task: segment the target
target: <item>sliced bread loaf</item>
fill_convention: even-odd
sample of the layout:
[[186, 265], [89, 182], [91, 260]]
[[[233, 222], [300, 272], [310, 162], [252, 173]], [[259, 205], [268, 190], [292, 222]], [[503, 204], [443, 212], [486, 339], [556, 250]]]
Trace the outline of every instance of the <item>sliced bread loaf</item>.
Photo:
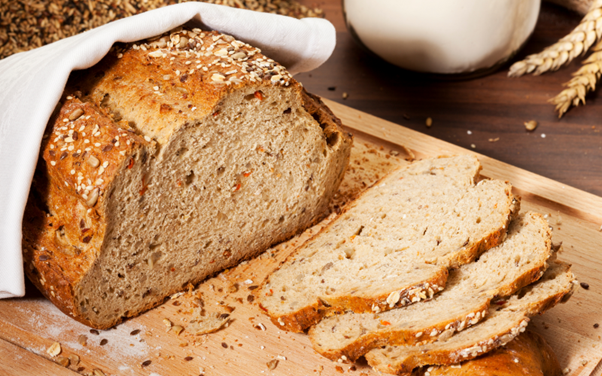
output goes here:
[[329, 358], [335, 360], [340, 358], [354, 360], [372, 349], [387, 345], [409, 345], [445, 340], [454, 334], [485, 319], [492, 298], [511, 295], [521, 288], [540, 278], [547, 265], [547, 261], [551, 254], [551, 231], [547, 222], [540, 214], [529, 212], [512, 222], [506, 239], [502, 244], [487, 251], [476, 262], [468, 264], [450, 272], [446, 288], [431, 300], [377, 314], [366, 313], [362, 314], [347, 313], [326, 318], [310, 329], [309, 334], [314, 350]]
[[459, 333], [446, 340], [418, 346], [388, 346], [378, 349], [374, 349], [366, 354], [366, 358], [371, 366], [380, 372], [404, 375], [409, 375], [415, 368], [430, 365], [446, 365], [459, 363], [473, 358], [505, 345], [524, 331], [531, 317], [544, 311], [569, 298], [572, 292], [576, 282], [568, 264], [556, 261], [552, 261], [540, 281], [526, 287], [517, 294], [506, 300], [497, 301], [490, 307], [486, 320]]
[[339, 120], [315, 97], [305, 92], [284, 67], [261, 54], [259, 50], [224, 34], [194, 30], [179, 30], [151, 41], [115, 46], [101, 62], [88, 70], [73, 72], [64, 97], [49, 124], [23, 227], [25, 268], [31, 280], [55, 304], [67, 314], [88, 325], [104, 329], [161, 303], [167, 296], [258, 253], [315, 223], [327, 212], [328, 205], [342, 179], [350, 154], [351, 137], [343, 131]]
[[445, 286], [449, 267], [455, 267], [472, 261], [484, 251], [501, 243], [505, 236], [509, 222], [518, 211], [519, 201], [512, 195], [510, 184], [494, 180], [484, 180], [475, 185], [481, 165], [474, 156], [466, 155], [426, 160], [396, 170], [365, 192], [335, 220], [288, 258], [277, 271], [270, 275], [259, 291], [260, 304], [278, 327], [293, 331], [301, 331], [318, 322], [323, 316], [347, 311], [376, 313], [431, 298]]

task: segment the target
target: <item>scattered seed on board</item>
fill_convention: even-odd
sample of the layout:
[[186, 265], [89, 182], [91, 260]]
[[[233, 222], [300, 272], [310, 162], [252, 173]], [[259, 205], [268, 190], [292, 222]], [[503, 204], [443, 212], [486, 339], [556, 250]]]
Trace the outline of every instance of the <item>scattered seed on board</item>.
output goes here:
[[342, 94], [342, 98], [345, 99], [347, 99], [349, 95], [348, 94], [347, 92], [343, 92]]
[[500, 138], [498, 137], [496, 138], [489, 138], [489, 140], [487, 141], [491, 142], [495, 142], [499, 141]]
[[425, 123], [427, 127], [431, 127], [433, 123], [433, 119], [431, 117], [427, 117], [426, 121]]
[[58, 342], [54, 342], [47, 350], [46, 352], [53, 357], [54, 357], [60, 354], [62, 350], [60, 345]]
[[70, 364], [70, 359], [66, 357], [62, 356], [58, 356], [56, 359], [56, 363], [57, 363], [64, 367], [68, 367]]
[[279, 362], [279, 360], [278, 359], [274, 359], [268, 362], [267, 361], [267, 366], [269, 370], [274, 370], [277, 366]]
[[531, 120], [524, 123], [526, 130], [530, 132], [536, 129], [538, 125], [538, 122], [535, 120]]

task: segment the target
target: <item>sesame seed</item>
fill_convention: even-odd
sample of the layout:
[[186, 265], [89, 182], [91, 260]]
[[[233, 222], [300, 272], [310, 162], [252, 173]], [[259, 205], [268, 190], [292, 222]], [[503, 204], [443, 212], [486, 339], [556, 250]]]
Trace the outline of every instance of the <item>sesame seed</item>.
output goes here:
[[151, 138], [148, 136], [144, 136], [144, 138], [147, 142], [151, 142]]
[[99, 143], [95, 143], [94, 145], [95, 147], [99, 147], [102, 145]]
[[108, 160], [107, 162], [106, 160], [102, 165], [102, 167], [106, 168], [109, 164]]
[[55, 161], [51, 161], [50, 163], [53, 167], [54, 165], [55, 167], [56, 163]]
[[159, 87], [158, 86], [154, 86], [153, 89], [153, 90], [158, 91], [159, 89]]
[[73, 168], [70, 172], [71, 175], [74, 175], [75, 174], [75, 170]]

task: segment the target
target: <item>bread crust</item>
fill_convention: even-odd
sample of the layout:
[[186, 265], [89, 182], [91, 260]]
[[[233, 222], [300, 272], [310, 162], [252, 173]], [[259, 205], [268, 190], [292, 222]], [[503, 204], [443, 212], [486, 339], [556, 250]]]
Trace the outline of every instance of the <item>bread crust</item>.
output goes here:
[[[109, 117], [93, 104], [85, 103], [73, 96], [67, 96], [59, 102], [58, 111], [51, 119], [42, 147], [42, 157], [38, 164], [23, 222], [23, 251], [26, 274], [36, 287], [63, 312], [87, 325], [94, 326], [80, 315], [74, 297], [74, 290], [96, 258], [103, 241], [106, 225], [106, 199], [112, 188], [113, 181], [122, 169], [130, 164], [132, 154], [149, 145], [143, 138], [130, 131], [117, 127]], [[76, 120], [66, 121], [80, 113]], [[71, 123], [75, 126], [70, 130], [67, 123]], [[93, 138], [93, 142], [84, 142]]]
[[[179, 56], [172, 61], [149, 56], [149, 50], [129, 44], [117, 46], [97, 65], [86, 71], [73, 73], [63, 97], [49, 123], [23, 223], [23, 252], [26, 273], [35, 286], [64, 313], [90, 327], [106, 329], [162, 303], [164, 298], [182, 289], [174, 287], [162, 296], [110, 322], [98, 322], [88, 319], [78, 306], [76, 294], [80, 283], [98, 261], [101, 254], [108, 251], [104, 245], [105, 232], [111, 219], [107, 217], [107, 203], [118, 177], [166, 144], [174, 134], [187, 127], [191, 118], [199, 119], [219, 113], [224, 98], [237, 90], [248, 86], [269, 88], [275, 84], [273, 72], [252, 80], [234, 79], [228, 84], [217, 84], [211, 80], [216, 71], [198, 69], [196, 75], [188, 71], [185, 59]], [[272, 62], [270, 66], [283, 77], [280, 83], [296, 93], [297, 98], [323, 129], [324, 137], [336, 152], [332, 154], [334, 170], [324, 193], [326, 198], [331, 197], [342, 180], [348, 162], [352, 141], [351, 135], [342, 129], [341, 123], [319, 98], [308, 93], [278, 64]], [[272, 244], [291, 237], [322, 219], [326, 212], [329, 199], [325, 201], [312, 220], [298, 228], [289, 229], [274, 235]], [[135, 122], [123, 121], [118, 105], [141, 109]], [[126, 91], [130, 102], [110, 103], [110, 93], [117, 90]], [[256, 59], [268, 60], [251, 46], [243, 46], [242, 50]], [[215, 32], [209, 32], [203, 38], [219, 42], [220, 38], [234, 39]], [[143, 120], [159, 116], [163, 120], [159, 126], [151, 127]], [[220, 270], [234, 265], [238, 260], [219, 260]], [[245, 258], [253, 257], [266, 249], [246, 249]], [[209, 275], [199, 275], [184, 283], [197, 284]], [[162, 87], [160, 95], [149, 95], [159, 81]], [[199, 59], [201, 65], [213, 60], [215, 56], [204, 56]], [[141, 84], [133, 85], [126, 78], [138, 79]], [[142, 197], [146, 188], [143, 180], [139, 190]], [[184, 47], [187, 56], [192, 49], [190, 44]], [[182, 73], [178, 76], [173, 73], [180, 68]]]

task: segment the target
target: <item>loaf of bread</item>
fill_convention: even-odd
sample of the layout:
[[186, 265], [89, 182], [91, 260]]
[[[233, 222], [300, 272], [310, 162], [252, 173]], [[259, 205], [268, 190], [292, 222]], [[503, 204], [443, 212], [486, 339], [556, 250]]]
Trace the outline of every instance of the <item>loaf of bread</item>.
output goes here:
[[342, 359], [355, 360], [372, 349], [387, 345], [412, 345], [444, 340], [459, 332], [484, 320], [492, 299], [511, 295], [521, 288], [539, 279], [547, 266], [547, 261], [551, 255], [551, 231], [547, 222], [540, 214], [529, 212], [512, 222], [506, 239], [502, 244], [487, 251], [477, 261], [451, 271], [445, 289], [431, 300], [388, 311], [378, 314], [357, 314], [349, 313], [326, 318], [309, 330], [309, 336], [315, 351], [333, 360]]
[[23, 224], [25, 269], [32, 282], [62, 311], [89, 326], [105, 329], [160, 304], [165, 297], [258, 253], [317, 222], [326, 213], [329, 202], [342, 179], [349, 158], [351, 138], [328, 108], [316, 97], [310, 94], [281, 66], [252, 47], [227, 35], [195, 29], [175, 31], [146, 42], [114, 46], [108, 55], [95, 67], [72, 74], [64, 95], [48, 126]]
[[380, 372], [404, 375], [410, 375], [415, 368], [431, 365], [448, 365], [457, 364], [477, 357], [507, 344], [525, 330], [531, 317], [541, 313], [561, 302], [566, 301], [573, 291], [576, 281], [570, 270], [570, 265], [553, 260], [541, 279], [534, 284], [528, 286], [509, 298], [494, 302], [490, 308], [486, 319], [478, 324], [454, 335], [450, 338], [445, 340], [422, 345], [402, 346], [386, 346], [382, 348], [372, 350], [366, 354], [366, 359], [371, 366]]
[[484, 180], [476, 184], [480, 165], [475, 156], [461, 156], [424, 160], [396, 170], [366, 191], [320, 233], [297, 250], [267, 280], [259, 290], [259, 302], [275, 324], [284, 329], [299, 332], [320, 321], [323, 317], [347, 311], [377, 313], [431, 298], [445, 287], [449, 269], [471, 262], [484, 251], [501, 243], [506, 234], [509, 223], [518, 212], [519, 201], [512, 195], [510, 184], [494, 180]]
[[415, 376], [513, 376], [519, 375], [532, 376], [562, 376], [563, 372], [555, 355], [550, 347], [541, 336], [531, 331], [527, 330], [509, 343], [484, 355], [457, 365], [443, 366], [431, 366], [422, 368], [411, 374]]

